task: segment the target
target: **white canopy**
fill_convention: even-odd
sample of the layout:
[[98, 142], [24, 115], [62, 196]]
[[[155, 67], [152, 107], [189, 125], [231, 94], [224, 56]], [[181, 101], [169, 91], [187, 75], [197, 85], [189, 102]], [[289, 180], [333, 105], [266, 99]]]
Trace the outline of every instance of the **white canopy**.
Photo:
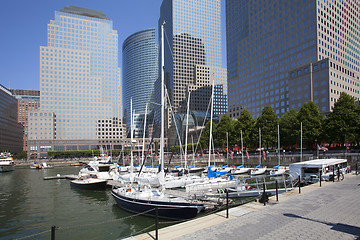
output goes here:
[[314, 159], [316, 160], [311, 160], [302, 162], [294, 163], [289, 165], [290, 174], [295, 178], [299, 177], [297, 176], [302, 176], [302, 169], [305, 168], [313, 168], [322, 169], [322, 168], [347, 162], [347, 159]]

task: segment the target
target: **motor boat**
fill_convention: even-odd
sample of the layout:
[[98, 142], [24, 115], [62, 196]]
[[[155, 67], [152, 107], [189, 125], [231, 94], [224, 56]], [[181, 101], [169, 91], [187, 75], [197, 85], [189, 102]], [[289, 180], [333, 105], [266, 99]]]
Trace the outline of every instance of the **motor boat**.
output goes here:
[[85, 174], [78, 177], [78, 178], [70, 182], [70, 185], [73, 187], [77, 187], [83, 189], [105, 189], [107, 185], [107, 180], [101, 179], [98, 178], [97, 174]]
[[0, 172], [3, 172], [14, 171], [15, 167], [15, 163], [9, 153], [1, 153], [0, 162]]
[[30, 169], [41, 169], [42, 167], [43, 166], [39, 163], [35, 161], [31, 164], [30, 165]]
[[44, 161], [41, 165], [41, 168], [44, 169], [48, 169], [55, 168], [53, 166], [49, 165], [45, 162]]

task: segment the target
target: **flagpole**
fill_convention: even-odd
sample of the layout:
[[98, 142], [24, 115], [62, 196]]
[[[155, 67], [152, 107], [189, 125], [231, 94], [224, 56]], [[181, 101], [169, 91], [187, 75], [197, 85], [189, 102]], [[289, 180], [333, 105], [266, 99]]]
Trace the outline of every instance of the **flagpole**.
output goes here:
[[243, 148], [243, 140], [242, 129], [241, 132], [241, 146], [242, 160], [242, 165], [244, 165], [244, 161]]
[[301, 159], [300, 159], [302, 162], [302, 121], [301, 124], [301, 157], [300, 155]]
[[228, 155], [229, 150], [228, 147], [228, 132], [226, 132], [227, 142], [227, 164], [229, 164]]
[[259, 128], [259, 161], [261, 165], [261, 128]]
[[280, 136], [279, 127], [279, 123], [278, 125], [278, 165], [280, 165]]

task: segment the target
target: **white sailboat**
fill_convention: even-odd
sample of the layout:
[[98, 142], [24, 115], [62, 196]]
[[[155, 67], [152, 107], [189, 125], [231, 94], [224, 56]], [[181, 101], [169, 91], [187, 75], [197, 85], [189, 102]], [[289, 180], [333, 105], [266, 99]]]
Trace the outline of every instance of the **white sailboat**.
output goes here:
[[204, 205], [201, 203], [191, 201], [182, 197], [169, 195], [165, 192], [164, 187], [165, 178], [164, 174], [164, 106], [165, 102], [164, 97], [164, 29], [165, 21], [161, 28], [161, 43], [162, 68], [161, 81], [161, 125], [160, 148], [160, 161], [158, 177], [161, 187], [156, 189], [149, 187], [140, 188], [139, 186], [136, 187], [132, 184], [126, 187], [112, 189], [112, 194], [119, 206], [124, 209], [132, 212], [141, 213], [151, 216], [157, 215], [161, 218], [176, 219], [187, 219], [195, 217], [200, 211], [204, 209]]
[[242, 130], [240, 131], [241, 135], [241, 148], [242, 160], [242, 164], [238, 166], [235, 167], [235, 169], [231, 171], [231, 174], [234, 175], [238, 175], [242, 174], [251, 173], [249, 172], [253, 169], [251, 168], [244, 167], [244, 163], [243, 146], [243, 137]]
[[259, 165], [258, 165], [253, 169], [251, 171], [251, 175], [258, 175], [265, 174], [267, 170], [266, 165], [265, 167], [261, 166], [262, 162], [261, 160], [262, 158], [261, 153], [262, 155], [261, 140], [261, 128], [259, 128]]
[[279, 124], [278, 127], [278, 165], [274, 166], [272, 170], [270, 171], [270, 175], [281, 175], [286, 173], [289, 172], [289, 168], [284, 166], [281, 166], [280, 163], [280, 139]]

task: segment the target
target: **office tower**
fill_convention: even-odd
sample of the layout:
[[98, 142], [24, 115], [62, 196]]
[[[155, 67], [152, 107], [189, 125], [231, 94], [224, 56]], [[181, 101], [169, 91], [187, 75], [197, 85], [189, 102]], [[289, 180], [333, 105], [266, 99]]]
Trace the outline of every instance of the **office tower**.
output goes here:
[[117, 31], [113, 29], [113, 23], [103, 12], [79, 7], [68, 6], [55, 13], [55, 19], [50, 21], [47, 28], [48, 32], [47, 46], [40, 46], [40, 99], [41, 107], [39, 111], [29, 112], [29, 124], [33, 121], [33, 125], [29, 127], [28, 143], [34, 145], [33, 150], [61, 150], [72, 150], [93, 149], [100, 145], [121, 145], [121, 129], [118, 135], [113, 135], [114, 129], [108, 127], [114, 125], [122, 126], [122, 116], [120, 70], [118, 66], [118, 36]]
[[26, 151], [28, 150], [27, 146], [28, 130], [28, 115], [29, 111], [33, 111], [39, 109], [40, 107], [40, 91], [36, 90], [28, 90], [14, 89], [10, 89], [13, 95], [18, 101], [18, 121], [23, 127], [23, 150]]
[[[145, 110], [147, 104], [147, 113], [149, 114], [153, 108], [153, 97], [154, 83], [159, 76], [158, 71], [158, 47], [155, 40], [155, 30], [153, 27], [152, 29], [148, 29], [137, 32], [129, 36], [124, 42], [122, 47], [123, 53], [123, 79], [122, 77], [123, 87], [124, 119], [126, 120], [128, 129], [130, 129], [130, 99], [132, 99], [135, 126], [134, 127], [134, 138], [143, 137], [143, 127]], [[147, 118], [147, 125], [152, 123]]]
[[[165, 54], [165, 79], [166, 85], [173, 111], [176, 113], [182, 113], [186, 112], [186, 100], [189, 89], [195, 89], [189, 85], [196, 85], [196, 66], [201, 66], [221, 68], [221, 11], [220, 0], [201, 0], [197, 1], [185, 0], [164, 0], [161, 6], [159, 22], [159, 30], [162, 23], [165, 21], [165, 44], [164, 48]], [[197, 86], [196, 90], [205, 86]], [[212, 69], [208, 75], [213, 75]]]
[[153, 92], [153, 87], [156, 80], [159, 77], [158, 72], [158, 47], [155, 40], [155, 29], [147, 29], [135, 33], [129, 36], [124, 42], [122, 47], [123, 59], [123, 65], [122, 72], [123, 76], [122, 80], [123, 84], [123, 93], [124, 115], [129, 115], [130, 107], [130, 100], [132, 97], [133, 110], [137, 113], [144, 113], [146, 105], [147, 103], [149, 108], [151, 107], [150, 102]]
[[265, 1], [226, 0], [227, 49], [229, 113], [231, 117], [237, 118], [243, 109], [249, 110], [253, 117], [258, 117], [265, 105], [270, 105], [274, 110], [280, 116], [291, 108], [299, 109], [304, 102], [313, 101], [319, 106], [320, 113], [329, 113], [341, 92], [345, 92], [358, 99], [360, 87], [359, 73], [360, 61], [360, 39], [359, 16], [360, 2], [353, 0], [346, 1], [310, 0], [301, 0], [291, 1], [285, 0]]
[[23, 127], [18, 121], [18, 105], [17, 101], [13, 96], [11, 92], [6, 88], [0, 84], [0, 133], [1, 131], [0, 138], [0, 151], [5, 151], [13, 153], [19, 153], [23, 151]]
[[121, 102], [120, 71], [118, 67], [118, 36], [117, 31], [112, 29], [112, 22], [103, 12], [78, 7], [68, 6], [55, 13], [55, 20], [51, 20], [48, 26], [48, 46], [40, 47], [40, 74], [41, 110], [54, 112], [56, 116], [56, 129], [55, 133], [56, 139], [97, 139], [97, 120], [113, 118], [117, 120], [121, 118]]

